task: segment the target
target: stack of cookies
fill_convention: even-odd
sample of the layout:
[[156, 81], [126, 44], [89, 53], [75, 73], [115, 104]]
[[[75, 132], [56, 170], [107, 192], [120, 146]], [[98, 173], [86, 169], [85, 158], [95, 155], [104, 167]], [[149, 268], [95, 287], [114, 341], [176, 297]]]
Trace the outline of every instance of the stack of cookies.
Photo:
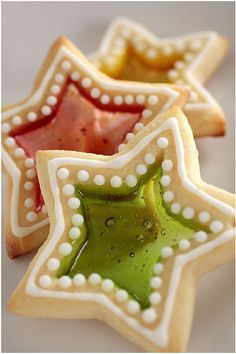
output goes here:
[[234, 195], [203, 182], [200, 177], [198, 157], [194, 137], [225, 135], [225, 119], [223, 111], [203, 85], [225, 57], [227, 50], [227, 40], [214, 32], [201, 32], [174, 38], [160, 39], [137, 23], [123, 18], [113, 22], [108, 29], [97, 52], [86, 58], [67, 38], [59, 38], [52, 47], [39, 72], [29, 97], [4, 109], [2, 123], [2, 156], [8, 184], [6, 226], [6, 252], [12, 259], [41, 246], [22, 280], [9, 300], [9, 309], [22, 316], [72, 319], [93, 318], [104, 320], [146, 351], [174, 352], [186, 350], [192, 320], [196, 283], [202, 275], [234, 257]]

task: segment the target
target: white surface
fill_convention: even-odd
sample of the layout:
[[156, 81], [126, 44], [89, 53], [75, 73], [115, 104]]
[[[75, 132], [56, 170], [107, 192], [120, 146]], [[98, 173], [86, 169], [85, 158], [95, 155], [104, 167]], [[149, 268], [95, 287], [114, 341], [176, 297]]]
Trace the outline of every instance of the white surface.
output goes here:
[[[211, 3], [157, 3], [79, 3], [59, 2], [22, 3], [3, 3], [2, 40], [2, 86], [3, 90], [2, 99], [3, 103], [13, 103], [28, 94], [37, 71], [53, 41], [60, 35], [67, 36], [87, 54], [96, 50], [108, 23], [117, 16], [127, 16], [143, 24], [160, 36], [170, 36], [202, 30], [215, 30], [229, 38], [231, 47], [229, 55], [209, 83], [208, 88], [224, 109], [228, 123], [227, 136], [220, 138], [204, 138], [197, 141], [200, 158], [202, 176], [205, 181], [232, 192], [234, 188], [234, 33], [234, 4], [225, 2]], [[32, 253], [13, 261], [6, 258], [3, 246], [2, 269], [2, 352], [136, 352], [141, 350], [105, 324], [97, 321], [33, 320], [18, 317], [6, 311], [7, 300], [23, 275], [35, 253]], [[205, 276], [199, 283], [193, 325], [188, 350], [190, 352], [234, 352], [234, 264], [230, 263]], [[3, 193], [5, 184], [3, 178]], [[2, 211], [4, 215], [4, 201]]]

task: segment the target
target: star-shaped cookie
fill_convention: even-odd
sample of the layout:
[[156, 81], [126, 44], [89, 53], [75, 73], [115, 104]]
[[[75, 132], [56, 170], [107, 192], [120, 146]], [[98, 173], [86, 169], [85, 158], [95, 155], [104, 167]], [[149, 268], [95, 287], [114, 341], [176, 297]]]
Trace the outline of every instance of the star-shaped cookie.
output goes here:
[[172, 38], [160, 39], [139, 24], [131, 20], [124, 18], [119, 18], [111, 23], [105, 35], [97, 52], [91, 56], [91, 60], [101, 71], [114, 78], [126, 80], [145, 82], [163, 82], [174, 83], [183, 86], [187, 86], [191, 89], [191, 94], [183, 109], [189, 121], [195, 136], [212, 136], [223, 135], [225, 131], [225, 119], [221, 108], [215, 100], [203, 86], [206, 81], [213, 73], [227, 53], [228, 41], [214, 32], [200, 32]]
[[89, 152], [106, 155], [111, 155], [123, 148], [122, 140], [128, 140], [139, 130], [159, 113], [174, 105], [182, 106], [187, 98], [187, 90], [179, 88], [173, 85], [159, 85], [141, 84], [120, 82], [110, 79], [93, 67], [70, 41], [65, 38], [60, 38], [51, 49], [37, 77], [32, 92], [28, 98], [16, 104], [6, 107], [3, 112], [2, 129], [2, 155], [8, 181], [6, 228], [7, 253], [11, 258], [29, 251], [43, 243], [47, 236], [49, 225], [47, 213], [39, 187], [35, 165], [35, 153], [39, 150], [68, 150]]
[[31, 317], [46, 317], [74, 319], [85, 318], [96, 318], [105, 321], [129, 339], [148, 351], [173, 352], [185, 350], [190, 330], [193, 312], [196, 283], [199, 277], [216, 266], [232, 258], [234, 251], [234, 197], [229, 193], [204, 183], [200, 177], [197, 153], [192, 133], [186, 118], [180, 109], [175, 107], [161, 114], [151, 122], [129, 141], [122, 151], [112, 156], [104, 156], [79, 152], [61, 151], [41, 151], [37, 153], [37, 165], [40, 183], [48, 212], [51, 226], [48, 238], [31, 264], [25, 276], [11, 298], [9, 304], [10, 310], [18, 314]]

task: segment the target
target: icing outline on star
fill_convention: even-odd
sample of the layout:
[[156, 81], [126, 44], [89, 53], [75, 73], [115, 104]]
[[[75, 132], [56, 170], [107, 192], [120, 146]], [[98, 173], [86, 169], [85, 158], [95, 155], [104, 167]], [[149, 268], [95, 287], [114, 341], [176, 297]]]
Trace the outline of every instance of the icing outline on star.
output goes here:
[[[140, 24], [130, 19], [121, 17], [113, 21], [109, 26], [102, 40], [98, 50], [89, 56], [91, 61], [98, 68], [103, 71], [103, 66], [106, 67], [104, 72], [112, 77], [116, 77], [115, 70], [119, 57], [122, 62], [118, 71], [125, 66], [126, 58], [128, 55], [129, 47], [132, 47], [132, 53], [138, 58], [142, 55], [142, 61], [146, 61], [146, 63], [153, 66], [158, 57], [160, 51], [165, 55], [167, 60], [174, 54], [178, 54], [183, 53], [183, 59], [175, 61], [174, 68], [168, 70], [168, 78], [170, 82], [190, 89], [191, 93], [183, 109], [191, 124], [195, 136], [216, 135], [223, 135], [225, 131], [225, 118], [222, 109], [203, 84], [211, 75], [223, 59], [228, 46], [226, 38], [220, 37], [217, 33], [212, 31], [195, 33], [176, 37], [164, 38], [160, 38]], [[205, 128], [205, 132], [199, 131], [196, 120], [201, 120], [201, 124], [212, 124]], [[204, 65], [208, 68], [198, 76], [196, 73], [198, 69], [203, 67]], [[220, 49], [220, 45], [224, 46], [224, 51]], [[215, 51], [219, 46], [218, 53]], [[214, 54], [214, 60], [211, 59]]]
[[[152, 119], [158, 113], [167, 109], [174, 104], [180, 105], [185, 100], [186, 90], [181, 90], [170, 85], [154, 85], [142, 84], [138, 85], [134, 84], [115, 81], [98, 72], [67, 39], [62, 38], [55, 43], [37, 77], [32, 94], [25, 100], [15, 105], [5, 109], [2, 116], [2, 130], [3, 134], [2, 143], [2, 155], [4, 164], [13, 185], [10, 206], [10, 215], [11, 227], [13, 235], [19, 238], [23, 238], [27, 236], [48, 224], [47, 212], [45, 206], [37, 215], [32, 209], [32, 199], [27, 196], [33, 188], [33, 184], [32, 180], [35, 176], [35, 165], [33, 159], [25, 157], [24, 149], [16, 145], [14, 138], [10, 136], [11, 131], [26, 124], [31, 124], [47, 118], [48, 116], [52, 114], [57, 101], [68, 79], [75, 83], [79, 81], [86, 94], [90, 95], [93, 99], [105, 108], [108, 103], [113, 101], [112, 105], [118, 107], [122, 104], [129, 107], [135, 104], [143, 107], [142, 117], [140, 121], [136, 126], [134, 132], [130, 132], [127, 136], [127, 141], [131, 139], [135, 134], [139, 130]], [[19, 220], [19, 204], [25, 212], [26, 216], [24, 220]], [[21, 187], [21, 177], [25, 172], [28, 179]], [[18, 200], [21, 193], [24, 193], [22, 200]]]
[[[53, 221], [51, 234], [13, 297], [17, 297], [17, 292], [22, 288], [26, 297], [39, 298], [70, 299], [94, 302], [106, 308], [140, 335], [147, 340], [155, 347], [166, 349], [170, 343], [169, 330], [178, 288], [184, 267], [189, 263], [232, 241], [235, 233], [233, 199], [230, 195], [225, 196], [223, 192], [203, 184], [201, 187], [194, 183], [191, 174], [193, 169], [190, 165], [189, 153], [195, 151], [193, 146], [183, 138], [188, 131], [184, 129], [182, 124], [185, 119], [178, 109], [173, 109], [156, 119], [141, 131], [134, 139], [133, 143], [128, 143], [123, 151], [110, 157], [102, 157], [98, 159], [92, 154], [69, 152], [38, 152], [39, 177], [47, 166], [47, 179], [50, 183], [51, 189], [51, 196], [45, 195], [46, 205], [52, 197], [55, 205], [48, 205], [49, 214]], [[117, 292], [115, 302], [110, 295], [114, 289], [114, 283], [109, 279], [102, 280], [99, 274], [93, 274], [86, 280], [81, 273], [71, 281], [67, 275], [56, 280], [50, 274], [56, 270], [60, 261], [53, 253], [57, 249], [56, 254], [65, 256], [71, 253], [70, 244], [65, 240], [77, 238], [78, 234], [74, 229], [80, 228], [84, 221], [79, 209], [81, 204], [78, 198], [73, 197], [73, 185], [79, 183], [83, 185], [94, 186], [98, 189], [108, 188], [115, 192], [125, 186], [134, 191], [145, 169], [136, 166], [144, 165], [148, 169], [158, 160], [161, 164], [164, 176], [170, 177], [162, 179], [163, 193], [163, 199], [167, 207], [175, 214], [182, 213], [183, 217], [187, 220], [196, 218], [203, 227], [207, 226], [210, 230], [209, 234], [200, 230], [195, 233], [192, 241], [181, 240], [176, 251], [170, 247], [163, 247], [161, 254], [163, 261], [154, 265], [153, 288], [151, 307], [141, 312], [135, 300], [128, 300], [124, 291]], [[162, 275], [165, 271], [167, 261], [171, 262], [171, 272], [167, 295], [163, 300], [157, 289], [163, 286]], [[68, 291], [73, 285], [77, 288], [85, 286], [95, 287], [96, 291], [84, 292]], [[158, 308], [160, 302], [165, 302], [163, 312], [159, 319]], [[183, 190], [171, 192], [171, 186], [182, 185]], [[87, 172], [85, 168], [95, 170], [92, 174]], [[125, 308], [120, 308], [119, 303], [124, 303]], [[50, 286], [55, 286], [57, 290], [50, 290]], [[180, 203], [180, 210], [175, 206]], [[73, 167], [79, 173], [74, 173]], [[45, 179], [43, 188], [47, 185]], [[128, 171], [124, 169], [128, 164]], [[186, 160], [188, 167], [186, 171]]]

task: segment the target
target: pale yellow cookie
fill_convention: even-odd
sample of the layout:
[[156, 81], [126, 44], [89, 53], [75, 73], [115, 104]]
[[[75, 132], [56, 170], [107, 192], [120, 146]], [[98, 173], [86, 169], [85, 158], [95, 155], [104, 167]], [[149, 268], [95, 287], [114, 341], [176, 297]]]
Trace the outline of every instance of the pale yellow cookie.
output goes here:
[[69, 319], [92, 318], [103, 320], [146, 351], [178, 352], [186, 350], [191, 327], [197, 282], [200, 276], [232, 258], [234, 254], [234, 195], [202, 182], [200, 175], [197, 152], [191, 129], [182, 111], [175, 107], [161, 114], [130, 139], [120, 152], [112, 156], [106, 156], [70, 151], [38, 151], [37, 156], [37, 166], [40, 183], [50, 220], [50, 230], [48, 239], [40, 249], [23, 279], [10, 299], [9, 309], [17, 314], [30, 317], [63, 318]]
[[195, 33], [177, 37], [160, 39], [141, 25], [129, 19], [123, 18], [118, 18], [112, 22], [104, 36], [97, 52], [91, 55], [91, 61], [102, 71], [108, 75], [116, 79], [146, 82], [158, 82], [173, 83], [182, 86], [187, 86], [192, 91], [183, 109], [193, 130], [194, 136], [216, 136], [225, 134], [225, 119], [224, 114], [219, 105], [206, 89], [202, 86], [209, 78], [217, 68], [226, 55], [228, 48], [228, 40], [213, 31]]
[[159, 84], [154, 85], [148, 84], [128, 83], [112, 80], [94, 68], [73, 44], [67, 38], [60, 38], [52, 47], [37, 77], [31, 93], [26, 99], [4, 108], [2, 123], [2, 156], [7, 178], [8, 190], [6, 204], [7, 213], [6, 218], [6, 244], [7, 252], [10, 257], [16, 257], [41, 245], [48, 235], [49, 222], [45, 205], [40, 191], [35, 164], [35, 155], [38, 150], [69, 150], [89, 152], [106, 155], [111, 155], [122, 148], [122, 141], [131, 139], [133, 130], [140, 130], [159, 113], [166, 110], [174, 105], [182, 106], [187, 99], [188, 91], [173, 85]]

